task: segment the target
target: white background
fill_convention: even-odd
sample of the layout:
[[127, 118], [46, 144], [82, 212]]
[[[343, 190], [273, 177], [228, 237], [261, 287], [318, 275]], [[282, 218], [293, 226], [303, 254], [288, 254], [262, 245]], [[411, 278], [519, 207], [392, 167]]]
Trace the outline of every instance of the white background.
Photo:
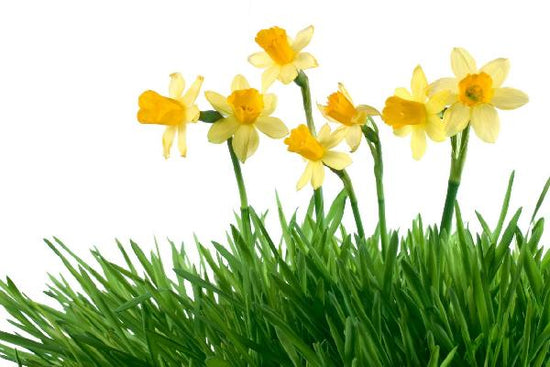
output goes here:
[[[483, 212], [491, 225], [495, 224], [509, 173], [515, 168], [517, 177], [511, 208], [525, 206], [523, 229], [550, 170], [548, 99], [550, 57], [546, 37], [550, 32], [543, 1], [402, 1], [216, 1], [2, 1], [0, 9], [0, 277], [11, 276], [26, 293], [42, 300], [48, 273], [63, 271], [60, 263], [41, 241], [56, 235], [85, 258], [93, 245], [115, 258], [115, 237], [126, 243], [130, 237], [149, 250], [157, 239], [162, 251], [167, 247], [166, 237], [193, 247], [193, 232], [204, 242], [223, 240], [239, 201], [226, 146], [207, 143], [207, 126], [200, 124], [188, 128], [188, 158], [162, 158], [162, 127], [139, 125], [136, 120], [138, 94], [149, 88], [166, 95], [170, 72], [181, 71], [189, 85], [196, 75], [205, 75], [204, 87], [227, 95], [232, 77], [241, 72], [259, 89], [261, 71], [247, 63], [248, 55], [259, 50], [253, 39], [258, 30], [276, 25], [286, 28], [291, 36], [309, 24], [315, 24], [315, 34], [307, 50], [316, 56], [321, 67], [308, 71], [315, 101], [323, 102], [342, 80], [357, 103], [370, 104], [380, 108], [396, 86], [408, 86], [413, 68], [421, 63], [430, 81], [451, 75], [449, 56], [453, 46], [466, 47], [480, 65], [497, 57], [509, 57], [512, 69], [505, 84], [528, 92], [531, 102], [517, 111], [501, 111], [501, 135], [493, 146], [472, 137], [459, 197], [465, 218], [477, 229], [474, 209]], [[420, 211], [426, 223], [439, 223], [449, 169], [449, 143], [431, 144], [421, 162], [412, 160], [408, 139], [394, 137], [389, 127], [380, 122], [386, 167], [385, 182], [389, 227], [406, 229]], [[272, 210], [269, 223], [276, 232], [275, 189], [279, 192], [288, 213], [305, 206], [311, 194], [310, 186], [297, 193], [294, 186], [305, 165], [297, 155], [290, 154], [283, 143], [263, 136], [257, 153], [243, 166], [250, 202], [259, 211]], [[366, 145], [360, 147], [349, 170], [357, 192], [368, 232], [373, 231], [376, 220], [376, 204], [371, 159]], [[279, 95], [279, 105], [274, 115], [283, 119], [290, 128], [305, 122], [298, 87], [276, 83], [271, 91]], [[328, 174], [324, 189], [330, 199], [340, 188], [340, 181]], [[210, 109], [202, 93], [198, 100], [201, 109]], [[540, 212], [548, 219], [550, 211], [548, 202]], [[325, 121], [314, 111], [318, 127]], [[345, 222], [354, 226], [350, 216]]]

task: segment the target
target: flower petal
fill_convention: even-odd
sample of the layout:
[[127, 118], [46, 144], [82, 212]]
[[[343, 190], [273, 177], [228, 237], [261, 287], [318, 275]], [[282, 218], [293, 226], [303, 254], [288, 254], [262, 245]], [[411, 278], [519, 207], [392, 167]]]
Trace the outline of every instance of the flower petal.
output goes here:
[[441, 78], [432, 83], [428, 86], [427, 94], [432, 95], [441, 91], [446, 90], [450, 91], [453, 95], [458, 93], [458, 80], [455, 78]]
[[331, 130], [329, 124], [325, 123], [318, 132], [317, 137], [317, 139], [319, 142], [324, 141], [322, 142], [329, 140], [330, 138], [330, 134]]
[[400, 98], [407, 100], [413, 100], [413, 96], [411, 94], [406, 88], [400, 87], [398, 88], [396, 88], [394, 92], [394, 95]]
[[346, 142], [350, 148], [351, 152], [355, 152], [358, 148], [361, 142], [362, 137], [362, 133], [361, 126], [359, 125], [355, 125], [353, 126], [344, 126], [340, 128], [345, 129], [347, 129], [345, 137], [346, 141]]
[[322, 186], [324, 180], [325, 174], [325, 170], [323, 165], [321, 161], [317, 161], [315, 162], [311, 162], [312, 166], [312, 172], [311, 183], [314, 189], [317, 189]]
[[259, 138], [258, 134], [256, 130], [253, 126], [249, 125], [240, 125], [235, 132], [232, 145], [236, 155], [243, 164], [257, 149], [259, 144]]
[[290, 64], [283, 65], [281, 68], [278, 78], [283, 84], [288, 84], [292, 82], [297, 77], [298, 73], [296, 66], [292, 63], [288, 63]]
[[415, 101], [423, 103], [425, 100], [426, 95], [425, 93], [428, 85], [426, 77], [419, 64], [413, 71], [413, 75], [411, 81], [411, 89], [412, 95]]
[[170, 75], [169, 94], [170, 98], [172, 98], [176, 99], [181, 97], [185, 88], [185, 81], [181, 74], [179, 73], [172, 73]]
[[182, 99], [182, 103], [187, 106], [188, 106], [192, 105], [195, 101], [200, 91], [200, 89], [204, 80], [204, 77], [200, 76], [198, 76], [191, 86], [187, 91], [183, 97]]
[[353, 105], [353, 101], [350, 94], [349, 93], [345, 87], [343, 83], [339, 82], [338, 85], [338, 89], [351, 104]]
[[272, 138], [278, 139], [285, 137], [289, 133], [288, 129], [284, 123], [279, 118], [268, 116], [263, 116], [256, 119], [255, 125], [261, 132]]
[[511, 88], [495, 88], [493, 97], [491, 103], [496, 107], [500, 109], [507, 110], [514, 109], [522, 106], [528, 102], [529, 100], [528, 96], [523, 92], [517, 89]]
[[452, 105], [445, 111], [443, 120], [447, 136], [453, 136], [464, 129], [469, 124], [470, 118], [471, 113], [470, 108], [461, 103], [456, 103]]
[[281, 67], [278, 65], [274, 65], [272, 66], [267, 68], [262, 74], [262, 93], [264, 93], [273, 83], [278, 77], [281, 71]]
[[394, 129], [393, 132], [395, 135], [400, 137], [404, 137], [410, 134], [412, 130], [412, 126], [411, 125], [407, 125], [400, 128]]
[[296, 188], [297, 190], [301, 190], [307, 183], [311, 181], [313, 168], [313, 162], [309, 161], [308, 162], [304, 171], [297, 183]]
[[234, 77], [234, 78], [231, 85], [231, 91], [233, 92], [237, 90], [242, 90], [251, 88], [247, 80], [243, 75], [239, 74]]
[[187, 150], [186, 137], [186, 123], [184, 123], [178, 126], [178, 151], [179, 149], [181, 157], [186, 157]]
[[137, 118], [140, 123], [147, 124], [156, 124], [176, 126], [185, 120], [186, 115], [184, 106], [178, 101], [174, 99], [162, 96], [154, 91], [149, 90], [142, 93], [139, 97], [138, 101], [139, 109], [137, 114]]
[[186, 109], [185, 112], [185, 122], [197, 122], [200, 116], [200, 111], [197, 105], [192, 105], [192, 106]]
[[219, 144], [225, 141], [235, 134], [237, 128], [239, 128], [240, 124], [234, 116], [230, 116], [220, 120], [212, 124], [209, 130], [208, 135], [208, 140], [213, 143]]
[[500, 124], [498, 114], [494, 106], [487, 104], [482, 104], [473, 108], [472, 113], [471, 124], [477, 136], [482, 140], [488, 143], [494, 143], [497, 139], [500, 128]]
[[414, 160], [420, 160], [424, 154], [427, 146], [425, 133], [422, 128], [417, 127], [413, 129], [411, 139], [411, 149]]
[[436, 93], [431, 96], [426, 104], [426, 110], [429, 115], [437, 114], [443, 110], [448, 103], [449, 97], [451, 92], [447, 90], [443, 90]]
[[214, 109], [223, 114], [228, 115], [232, 114], [232, 109], [228, 102], [227, 103], [227, 98], [218, 93], [211, 91], [206, 91], [205, 96], [208, 101], [214, 108]]
[[426, 123], [425, 130], [430, 139], [436, 142], [443, 142], [446, 138], [445, 126], [441, 118], [437, 115], [429, 115]]
[[298, 32], [295, 39], [291, 45], [294, 50], [294, 51], [298, 52], [308, 45], [313, 35], [314, 29], [313, 25], [311, 25]]
[[327, 113], [326, 106], [323, 105], [319, 103], [317, 103], [317, 106], [324, 118], [330, 121], [335, 123], [339, 123], [338, 121], [333, 118]]
[[330, 128], [328, 124], [325, 124], [320, 130], [317, 139], [322, 146], [327, 150], [329, 150], [336, 146], [345, 138], [347, 130], [339, 128], [334, 131], [335, 132], [330, 133]]
[[482, 67], [480, 71], [487, 73], [491, 78], [493, 83], [492, 85], [494, 89], [500, 87], [507, 76], [510, 68], [510, 64], [508, 59], [502, 58], [498, 58], [486, 64]]
[[376, 116], [381, 115], [379, 111], [375, 108], [371, 106], [362, 104], [364, 105], [358, 105], [356, 108], [357, 112], [362, 112], [370, 116]]
[[177, 126], [167, 126], [163, 135], [162, 141], [163, 145], [163, 154], [166, 159], [168, 159], [170, 155], [170, 150], [173, 143], [174, 138], [177, 131]]
[[302, 52], [297, 55], [294, 62], [293, 63], [297, 69], [303, 70], [316, 67], [318, 66], [318, 63], [314, 56], [309, 53], [306, 52]]
[[342, 152], [326, 151], [322, 159], [322, 162], [333, 169], [340, 170], [344, 169], [352, 163], [352, 160], [348, 154]]
[[263, 96], [264, 108], [260, 116], [268, 116], [272, 114], [276, 108], [277, 104], [277, 96], [274, 94], [268, 93], [270, 94], [264, 94]]
[[451, 55], [451, 66], [454, 73], [457, 78], [460, 79], [464, 78], [468, 74], [473, 74], [477, 72], [476, 64], [473, 58], [465, 49], [461, 48], [453, 48]]
[[272, 66], [274, 62], [273, 61], [269, 55], [265, 52], [258, 52], [249, 56], [248, 61], [254, 66], [260, 68], [266, 68]]

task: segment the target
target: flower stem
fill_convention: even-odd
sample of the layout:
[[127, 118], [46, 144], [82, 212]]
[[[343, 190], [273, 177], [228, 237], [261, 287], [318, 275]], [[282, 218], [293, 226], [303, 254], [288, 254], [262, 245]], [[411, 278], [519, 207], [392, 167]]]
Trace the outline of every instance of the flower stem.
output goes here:
[[469, 138], [469, 124], [462, 132], [450, 138], [452, 147], [451, 158], [451, 166], [445, 202], [442, 217], [440, 228], [440, 234], [444, 231], [448, 234], [450, 234], [451, 227], [454, 210], [454, 206], [461, 180], [462, 173], [466, 157]]
[[382, 251], [384, 255], [388, 247], [388, 238], [385, 208], [385, 201], [383, 181], [383, 166], [382, 149], [377, 126], [372, 118], [369, 115], [368, 119], [371, 126], [363, 125], [362, 130], [371, 151], [374, 162], [374, 171], [378, 203], [378, 210], [379, 222], [378, 224]]
[[250, 220], [249, 208], [246, 190], [242, 174], [240, 163], [234, 151], [232, 144], [232, 138], [227, 140], [227, 143], [238, 187], [241, 205], [240, 204], [241, 215], [241, 219], [244, 233], [245, 241], [251, 240], [252, 236]]
[[[300, 87], [302, 95], [303, 105], [306, 117], [307, 124], [308, 128], [313, 136], [316, 136], [316, 132], [315, 125], [313, 120], [312, 111], [311, 94], [309, 85], [309, 81], [307, 76], [304, 72], [300, 70], [294, 82]], [[319, 189], [314, 190], [314, 202], [317, 219], [317, 223], [322, 223], [324, 218], [324, 206], [323, 199], [322, 188], [317, 188]]]
[[337, 170], [330, 168], [342, 181], [349, 198], [356, 224], [357, 228], [357, 232], [360, 238], [365, 239], [365, 234], [356, 196], [354, 190], [351, 179], [345, 170]]

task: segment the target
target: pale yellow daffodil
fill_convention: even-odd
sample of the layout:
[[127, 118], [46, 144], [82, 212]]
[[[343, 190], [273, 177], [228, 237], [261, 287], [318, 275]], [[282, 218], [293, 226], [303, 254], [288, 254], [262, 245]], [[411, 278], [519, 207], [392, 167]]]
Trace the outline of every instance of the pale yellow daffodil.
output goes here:
[[315, 190], [322, 186], [325, 174], [324, 169], [324, 165], [337, 170], [341, 170], [347, 167], [352, 161], [350, 157], [345, 153], [330, 150], [343, 140], [345, 134], [343, 130], [331, 132], [327, 123], [321, 128], [317, 137], [312, 136], [307, 126], [303, 124], [292, 130], [289, 137], [285, 139], [284, 143], [288, 145], [288, 150], [299, 154], [308, 162], [304, 171], [297, 184], [297, 190], [301, 190], [309, 181]]
[[446, 139], [444, 126], [440, 114], [446, 105], [450, 93], [444, 90], [434, 94], [428, 98], [426, 93], [428, 85], [426, 77], [421, 67], [418, 66], [414, 69], [411, 81], [411, 92], [404, 88], [397, 88], [394, 95], [386, 100], [385, 106], [382, 112], [382, 118], [388, 125], [392, 126], [395, 134], [399, 136], [406, 136], [412, 133], [411, 140], [411, 148], [414, 160], [420, 160], [425, 152], [427, 146], [426, 139], [426, 135], [433, 141], [440, 142]]
[[509, 71], [510, 65], [508, 59], [500, 58], [494, 60], [477, 69], [475, 60], [464, 48], [454, 48], [451, 54], [451, 66], [456, 78], [442, 78], [433, 83], [430, 87], [430, 94], [442, 90], [449, 90], [451, 94], [449, 101], [450, 106], [444, 114], [444, 121], [447, 135], [452, 136], [466, 128], [470, 123], [478, 137], [486, 142], [492, 143], [496, 141], [500, 128], [499, 118], [495, 108], [506, 110], [520, 107], [528, 102], [528, 96], [523, 92], [513, 88], [501, 87]]
[[326, 105], [317, 104], [324, 117], [330, 121], [338, 123], [342, 125], [337, 129], [343, 130], [346, 141], [353, 153], [359, 147], [362, 137], [362, 133], [361, 126], [367, 122], [368, 116], [377, 115], [381, 115], [375, 108], [367, 105], [361, 105], [355, 106], [348, 92], [342, 83], [338, 83], [338, 91], [332, 94], [328, 97]]
[[178, 136], [178, 148], [181, 156], [185, 157], [187, 152], [186, 135], [186, 124], [192, 122], [198, 122], [200, 111], [195, 102], [204, 79], [199, 75], [184, 95], [185, 85], [185, 81], [180, 73], [174, 73], [170, 75], [169, 97], [163, 96], [151, 90], [146, 91], [141, 94], [138, 99], [139, 109], [137, 114], [137, 118], [140, 123], [147, 124], [157, 124], [167, 126], [163, 135], [163, 153], [165, 158], [169, 157], [172, 144], [177, 133]]
[[221, 143], [233, 136], [232, 145], [236, 155], [241, 162], [245, 162], [257, 149], [259, 142], [258, 130], [272, 138], [282, 138], [288, 134], [288, 129], [280, 119], [270, 116], [277, 106], [277, 97], [273, 94], [263, 94], [251, 87], [245, 77], [237, 74], [232, 83], [231, 88], [232, 93], [227, 97], [212, 91], [206, 91], [205, 96], [212, 106], [224, 117], [213, 124], [208, 133], [208, 140], [213, 143]]
[[285, 84], [291, 83], [298, 76], [298, 71], [319, 66], [316, 60], [310, 53], [300, 51], [310, 43], [314, 30], [313, 26], [309, 26], [299, 32], [294, 40], [289, 37], [284, 29], [276, 27], [260, 30], [254, 40], [263, 48], [265, 52], [258, 52], [251, 55], [248, 59], [251, 64], [257, 67], [266, 69], [262, 75], [262, 88], [264, 92], [277, 79]]

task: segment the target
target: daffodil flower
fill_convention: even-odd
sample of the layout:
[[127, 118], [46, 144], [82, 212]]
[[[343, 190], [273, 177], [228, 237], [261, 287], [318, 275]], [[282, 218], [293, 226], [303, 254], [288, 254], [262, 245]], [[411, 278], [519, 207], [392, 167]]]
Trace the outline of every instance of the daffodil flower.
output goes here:
[[368, 116], [377, 115], [381, 115], [375, 108], [367, 105], [361, 105], [355, 106], [348, 92], [342, 83], [338, 83], [338, 91], [332, 94], [328, 97], [326, 106], [318, 104], [318, 107], [325, 118], [332, 122], [336, 122], [342, 125], [337, 129], [343, 130], [346, 141], [353, 153], [359, 147], [362, 136], [361, 126], [366, 123]]
[[140, 123], [147, 124], [157, 124], [166, 126], [162, 141], [164, 157], [169, 158], [171, 147], [176, 134], [178, 135], [178, 148], [182, 157], [185, 157], [187, 152], [186, 135], [186, 131], [187, 123], [194, 122], [198, 122], [200, 111], [195, 102], [204, 79], [199, 75], [184, 95], [185, 86], [185, 82], [180, 73], [174, 73], [170, 75], [169, 97], [165, 97], [151, 90], [146, 91], [141, 94], [138, 99], [139, 109], [137, 114], [137, 118]]
[[285, 84], [289, 84], [297, 77], [299, 70], [302, 70], [319, 66], [316, 60], [310, 53], [300, 51], [308, 45], [312, 37], [314, 30], [313, 26], [309, 26], [299, 32], [294, 40], [289, 37], [284, 29], [277, 27], [262, 30], [258, 32], [255, 41], [263, 48], [265, 52], [258, 52], [251, 55], [248, 60], [253, 65], [260, 68], [266, 68], [262, 75], [262, 88], [264, 92], [277, 79]]
[[500, 128], [499, 118], [495, 108], [506, 110], [513, 109], [520, 107], [528, 102], [528, 96], [522, 91], [512, 88], [505, 88], [501, 87], [509, 71], [510, 65], [508, 59], [498, 58], [484, 65], [481, 69], [477, 69], [475, 60], [464, 48], [454, 48], [451, 54], [451, 66], [456, 78], [442, 78], [433, 83], [430, 87], [431, 93], [446, 89], [452, 92], [449, 101], [450, 106], [444, 114], [447, 135], [452, 136], [466, 128], [470, 123], [478, 137], [486, 142], [492, 143], [496, 141]]
[[322, 186], [325, 174], [324, 169], [324, 165], [332, 168], [336, 170], [342, 170], [348, 166], [352, 162], [350, 157], [345, 153], [330, 150], [343, 141], [344, 135], [344, 130], [337, 130], [331, 133], [330, 128], [327, 123], [320, 129], [317, 138], [313, 137], [307, 126], [303, 124], [292, 130], [289, 137], [285, 139], [284, 143], [288, 146], [288, 150], [299, 154], [308, 162], [304, 171], [297, 184], [297, 190], [301, 190], [309, 181], [315, 190]]
[[231, 87], [232, 92], [227, 98], [213, 91], [206, 91], [205, 96], [214, 108], [225, 117], [214, 123], [208, 133], [208, 140], [213, 143], [221, 143], [233, 136], [232, 146], [239, 160], [244, 163], [257, 149], [259, 142], [258, 130], [272, 138], [282, 138], [288, 134], [288, 129], [280, 119], [270, 116], [277, 106], [277, 97], [273, 94], [262, 94], [255, 89], [250, 87], [248, 82], [244, 76], [238, 74], [233, 80]]

